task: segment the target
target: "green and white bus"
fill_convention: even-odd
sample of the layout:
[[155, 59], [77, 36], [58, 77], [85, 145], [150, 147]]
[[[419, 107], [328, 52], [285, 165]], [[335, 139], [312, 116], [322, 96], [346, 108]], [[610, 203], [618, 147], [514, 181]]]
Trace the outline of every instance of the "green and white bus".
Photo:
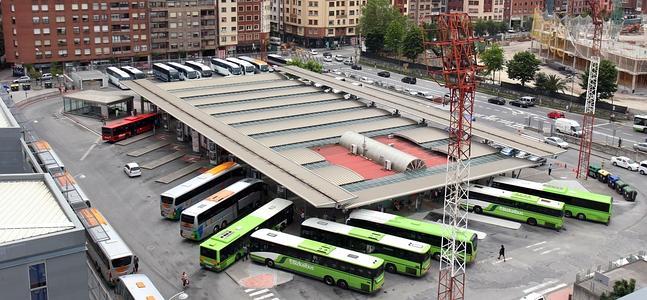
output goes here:
[[517, 192], [512, 192], [500, 189], [474, 184], [469, 185], [469, 200], [462, 200], [461, 205], [464, 208], [469, 209], [478, 214], [486, 214], [518, 221], [524, 222], [532, 226], [539, 225], [558, 230], [563, 227], [564, 211], [564, 203], [557, 201], [542, 198]]
[[311, 239], [371, 255], [384, 259], [385, 263], [385, 269], [391, 273], [398, 273], [420, 277], [426, 274], [431, 264], [430, 252], [431, 246], [428, 244], [387, 234], [316, 218], [310, 218], [301, 223], [301, 236], [305, 238]]
[[282, 230], [293, 221], [294, 206], [292, 202], [281, 198], [276, 198], [218, 233], [207, 240], [200, 245], [200, 266], [212, 270], [219, 272], [225, 269], [234, 263], [244, 255], [244, 251], [243, 246], [249, 244], [249, 236], [255, 231], [261, 228], [269, 228], [277, 230]]
[[[431, 255], [439, 261], [441, 253], [442, 237], [449, 238], [452, 230], [445, 225], [437, 223], [411, 219], [396, 215], [363, 209], [355, 209], [349, 216], [346, 222], [349, 225], [373, 230], [429, 244], [431, 245]], [[468, 263], [474, 262], [477, 253], [477, 234], [470, 230], [462, 230], [457, 233], [457, 239], [465, 243], [467, 247], [465, 250], [467, 256], [464, 260]]]
[[253, 261], [264, 264], [271, 268], [275, 267], [321, 280], [328, 285], [336, 285], [343, 289], [351, 289], [367, 293], [373, 293], [379, 290], [384, 282], [384, 260], [377, 257], [311, 240], [269, 229], [260, 229], [252, 233], [250, 240], [251, 248], [250, 256]]
[[634, 131], [643, 132], [643, 133], [647, 133], [647, 115], [635, 115], [634, 118], [633, 127]]
[[493, 181], [492, 186], [498, 188], [510, 191], [519, 192], [540, 197], [557, 201], [564, 202], [565, 206], [564, 216], [569, 217], [575, 217], [581, 220], [589, 220], [609, 224], [612, 213], [612, 207], [613, 199], [611, 196], [566, 188], [553, 186], [546, 184], [506, 177], [496, 177]]

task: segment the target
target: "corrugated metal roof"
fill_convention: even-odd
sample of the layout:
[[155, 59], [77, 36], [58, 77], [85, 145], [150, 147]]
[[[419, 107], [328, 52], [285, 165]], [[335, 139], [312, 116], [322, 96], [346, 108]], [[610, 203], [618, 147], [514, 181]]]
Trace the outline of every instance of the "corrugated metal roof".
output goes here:
[[184, 90], [197, 89], [212, 86], [224, 86], [242, 83], [252, 83], [260, 81], [283, 79], [284, 78], [277, 73], [267, 73], [263, 74], [256, 74], [253, 76], [227, 76], [225, 77], [217, 75], [214, 77], [205, 79], [184, 81], [171, 82], [159, 83], [158, 86], [162, 89], [173, 92], [175, 91]]
[[[472, 142], [471, 149], [471, 153], [470, 158], [474, 158], [490, 154], [496, 153], [498, 151], [497, 150], [490, 146], [479, 143]], [[444, 143], [436, 146], [432, 147], [432, 150], [447, 154], [448, 149], [447, 144], [448, 146], [448, 141], [447, 139]]]
[[10, 111], [6, 106], [4, 103], [4, 101], [0, 101], [0, 128], [19, 127], [19, 126]]
[[94, 90], [86, 90], [78, 92], [65, 95], [64, 98], [68, 98], [78, 100], [94, 103], [105, 104], [111, 104], [117, 102], [125, 101], [134, 97], [133, 95], [121, 94], [115, 94], [115, 92], [106, 92]]
[[261, 82], [254, 84], [244, 83], [233, 85], [220, 85], [197, 89], [184, 90], [176, 91], [172, 91], [173, 94], [181, 98], [218, 95], [219, 94], [223, 94], [243, 92], [253, 90], [257, 90], [289, 87], [302, 85], [302, 82], [296, 81], [282, 80], [278, 79], [266, 82]]
[[329, 166], [313, 169], [313, 172], [320, 176], [324, 179], [333, 183], [337, 185], [341, 185], [353, 183], [358, 182], [364, 180], [362, 176], [352, 170], [342, 166], [336, 165], [331, 165]]
[[325, 161], [325, 158], [314, 150], [306, 148], [294, 148], [292, 149], [285, 150], [278, 152], [283, 156], [301, 165]]
[[296, 116], [324, 112], [342, 110], [366, 106], [363, 103], [356, 101], [341, 100], [336, 102], [329, 102], [318, 104], [293, 106], [274, 109], [268, 109], [259, 111], [236, 114], [217, 116], [218, 120], [228, 124], [232, 124], [265, 120], [269, 120], [279, 118], [283, 118], [291, 116]]
[[397, 127], [414, 124], [414, 121], [407, 119], [394, 117], [372, 122], [364, 122], [351, 124], [343, 126], [320, 128], [313, 128], [312, 130], [293, 133], [294, 132], [286, 132], [286, 134], [275, 135], [267, 137], [259, 138], [257, 140], [267, 146], [272, 147], [323, 139], [335, 137], [339, 137], [347, 131], [354, 131], [359, 133]]
[[300, 104], [334, 100], [338, 99], [337, 95], [331, 94], [312, 94], [312, 95], [293, 97], [292, 96], [283, 98], [272, 99], [260, 101], [252, 101], [236, 103], [205, 108], [201, 108], [200, 110], [208, 114], [216, 114], [249, 110], [295, 105]]
[[374, 109], [368, 109], [334, 113], [335, 114], [315, 115], [308, 115], [303, 117], [299, 117], [283, 119], [272, 122], [253, 124], [237, 127], [242, 133], [249, 135], [259, 134], [299, 128], [311, 127], [347, 121], [366, 119], [388, 115], [391, 113], [383, 110], [372, 108]]
[[194, 106], [198, 106], [220, 104], [231, 102], [258, 100], [262, 100], [268, 98], [294, 96], [302, 94], [314, 93], [318, 91], [318, 90], [312, 87], [293, 87], [289, 88], [275, 89], [263, 91], [254, 91], [208, 97], [192, 99], [187, 99], [186, 101]]
[[52, 192], [43, 180], [19, 180], [17, 181], [0, 181], [0, 225], [0, 245], [2, 244], [75, 228], [75, 226], [65, 213]]
[[446, 139], [448, 138], [448, 133], [442, 130], [436, 128], [428, 127], [420, 127], [412, 129], [398, 132], [394, 133], [395, 136], [401, 137], [418, 144], [439, 140]]

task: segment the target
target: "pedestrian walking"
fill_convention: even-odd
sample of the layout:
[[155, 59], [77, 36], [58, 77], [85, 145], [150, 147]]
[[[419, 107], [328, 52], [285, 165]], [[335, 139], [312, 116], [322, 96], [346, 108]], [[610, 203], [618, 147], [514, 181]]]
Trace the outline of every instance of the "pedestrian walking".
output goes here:
[[138, 256], [134, 256], [134, 273], [137, 273], [138, 271], [139, 264], [139, 260]]
[[548, 169], [548, 175], [550, 176], [552, 172], [552, 163], [550, 163]]
[[498, 260], [500, 260], [502, 256], [505, 263], [506, 260], [505, 255], [505, 250], [504, 245], [501, 245], [501, 249], [500, 247], [499, 253]]
[[183, 288], [186, 289], [189, 285], [189, 278], [187, 273], [186, 272], [182, 272], [181, 276], [181, 280]]
[[621, 148], [622, 143], [622, 139], [620, 136], [618, 139], [618, 148]]
[[249, 246], [245, 245], [243, 247], [243, 261], [246, 261], [248, 258], [249, 253], [248, 251], [248, 247]]

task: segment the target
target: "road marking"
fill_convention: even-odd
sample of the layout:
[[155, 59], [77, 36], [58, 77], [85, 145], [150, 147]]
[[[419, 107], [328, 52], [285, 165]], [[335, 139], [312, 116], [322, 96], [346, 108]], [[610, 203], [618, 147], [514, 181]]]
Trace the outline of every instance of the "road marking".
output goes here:
[[269, 293], [269, 294], [264, 295], [260, 297], [254, 298], [254, 300], [260, 300], [274, 296], [274, 294], [273, 293]]
[[548, 250], [541, 253], [539, 254], [541, 255], [548, 254], [548, 253], [556, 251], [562, 249], [560, 248], [553, 248], [555, 249]]
[[257, 289], [249, 288], [251, 289], [247, 289], [246, 288], [245, 293], [247, 293], [251, 292]]
[[494, 264], [498, 264], [504, 262], [506, 262], [513, 259], [514, 258], [507, 258], [504, 260], [498, 260], [492, 263], [494, 266]]
[[544, 244], [548, 241], [541, 241], [543, 242], [539, 242], [531, 245], [526, 246], [526, 248], [529, 248], [540, 245]]
[[555, 290], [560, 289], [567, 286], [567, 284], [563, 283], [560, 284], [555, 286], [538, 292], [538, 294], [543, 295], [544, 295]]
[[253, 296], [251, 297], [255, 296], [265, 293], [269, 291], [269, 289], [263, 289], [258, 291], [257, 291], [250, 294], [248, 295], [251, 296]]
[[536, 248], [532, 250], [532, 251], [536, 252], [541, 250], [545, 248], [546, 247], [538, 247], [540, 248]]
[[523, 293], [526, 294], [530, 293], [534, 291], [544, 287], [558, 282], [557, 280], [552, 280], [534, 286], [530, 288], [523, 290]]
[[101, 140], [101, 137], [99, 137], [88, 149], [81, 158], [80, 161], [83, 161], [97, 145]]

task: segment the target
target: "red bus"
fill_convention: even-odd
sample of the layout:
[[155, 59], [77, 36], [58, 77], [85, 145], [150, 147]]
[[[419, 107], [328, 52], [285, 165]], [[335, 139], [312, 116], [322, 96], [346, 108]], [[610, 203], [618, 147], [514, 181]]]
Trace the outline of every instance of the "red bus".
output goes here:
[[111, 142], [115, 142], [126, 139], [132, 136], [152, 130], [155, 124], [157, 113], [148, 113], [135, 116], [123, 118], [110, 123], [102, 127], [102, 140]]

